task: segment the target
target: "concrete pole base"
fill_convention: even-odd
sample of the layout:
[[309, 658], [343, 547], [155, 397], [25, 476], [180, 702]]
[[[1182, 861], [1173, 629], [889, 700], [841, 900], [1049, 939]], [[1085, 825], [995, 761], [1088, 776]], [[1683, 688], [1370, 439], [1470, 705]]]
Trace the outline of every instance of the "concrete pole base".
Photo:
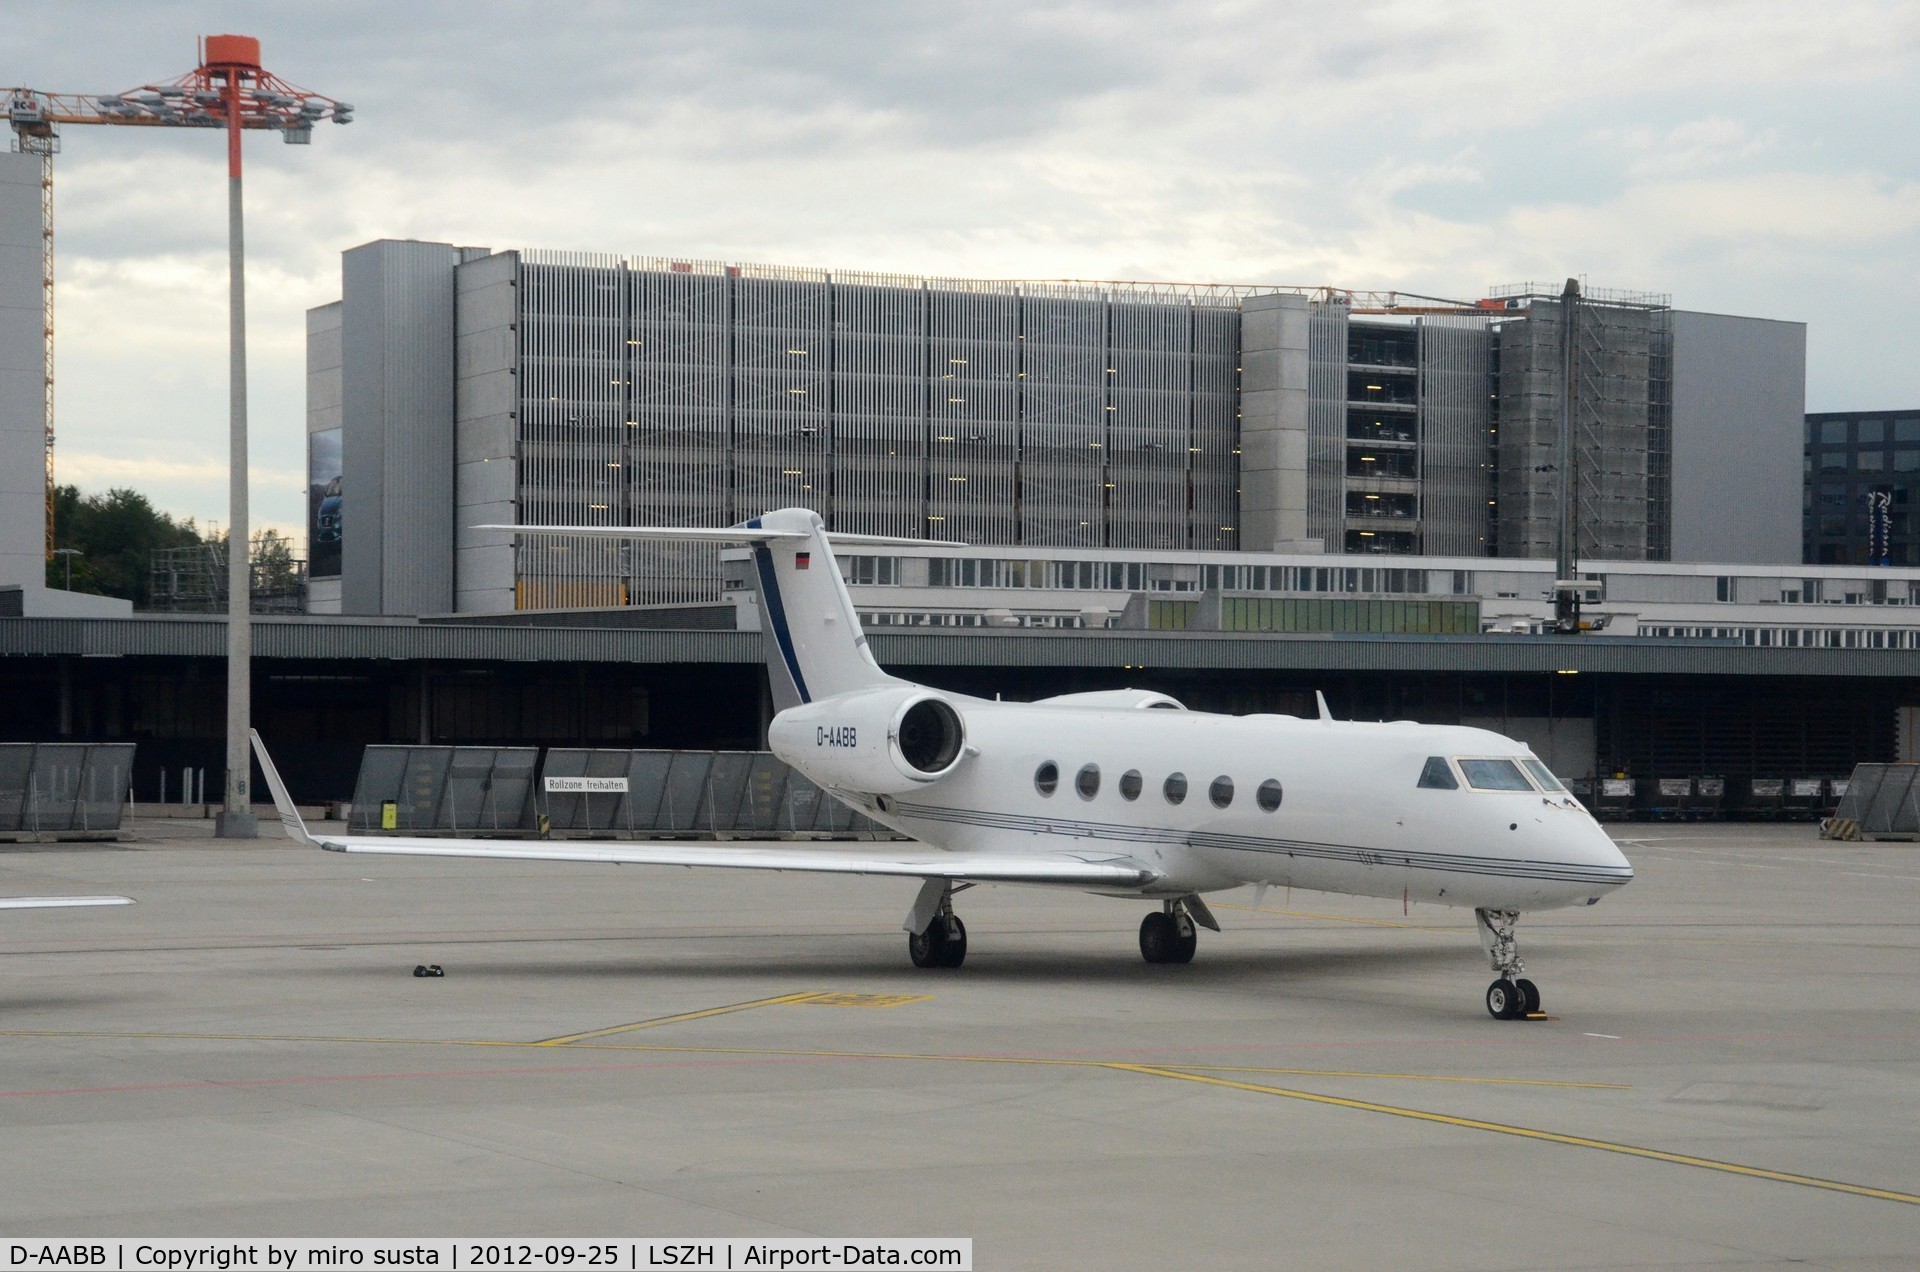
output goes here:
[[258, 838], [259, 818], [251, 812], [235, 812], [222, 809], [216, 816], [215, 834], [216, 838], [249, 839]]

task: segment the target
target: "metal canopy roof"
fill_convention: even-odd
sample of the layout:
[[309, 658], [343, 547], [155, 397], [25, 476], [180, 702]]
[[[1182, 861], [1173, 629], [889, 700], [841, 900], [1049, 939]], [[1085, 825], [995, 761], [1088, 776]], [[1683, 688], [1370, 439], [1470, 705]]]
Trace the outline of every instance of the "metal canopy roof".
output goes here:
[[[885, 666], [1117, 667], [1247, 670], [1636, 674], [1920, 678], [1920, 657], [1902, 650], [1764, 648], [1706, 641], [1633, 637], [1587, 637], [1274, 634], [1021, 629], [874, 630], [868, 634], [876, 658]], [[268, 659], [656, 663], [759, 663], [762, 657], [761, 637], [751, 632], [514, 626], [369, 618], [255, 617], [254, 657]], [[0, 656], [211, 658], [224, 656], [224, 618], [198, 615], [152, 615], [128, 619], [0, 618]]]

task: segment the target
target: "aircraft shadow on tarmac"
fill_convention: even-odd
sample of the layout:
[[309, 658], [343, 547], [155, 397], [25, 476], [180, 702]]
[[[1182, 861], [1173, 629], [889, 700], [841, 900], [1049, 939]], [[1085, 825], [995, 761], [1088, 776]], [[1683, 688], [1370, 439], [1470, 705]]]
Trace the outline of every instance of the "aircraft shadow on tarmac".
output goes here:
[[850, 946], [846, 952], [766, 955], [705, 953], [692, 957], [650, 949], [647, 957], [611, 960], [530, 959], [465, 952], [458, 943], [408, 945], [409, 953], [395, 957], [391, 971], [359, 964], [332, 969], [331, 975], [348, 978], [408, 973], [416, 963], [438, 962], [450, 977], [622, 980], [737, 981], [744, 976], [775, 975], [785, 980], [832, 983], [858, 977], [863, 985], [880, 984], [903, 991], [938, 992], [943, 988], [982, 984], [1122, 987], [1187, 985], [1212, 988], [1279, 989], [1358, 976], [1393, 978], [1406, 974], [1459, 972], [1470, 980], [1482, 971], [1481, 956], [1468, 939], [1457, 952], [1385, 946], [1319, 951], [1215, 950], [1186, 965], [1148, 965], [1128, 948], [1096, 953], [1011, 949], [972, 954], [960, 969], [914, 969], [890, 946], [884, 958]]

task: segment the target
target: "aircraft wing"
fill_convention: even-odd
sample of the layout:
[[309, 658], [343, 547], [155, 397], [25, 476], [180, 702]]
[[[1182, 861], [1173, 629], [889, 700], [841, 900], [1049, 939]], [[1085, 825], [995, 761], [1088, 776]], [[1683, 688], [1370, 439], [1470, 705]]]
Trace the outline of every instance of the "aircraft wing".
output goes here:
[[719, 868], [942, 879], [963, 882], [1138, 887], [1154, 882], [1158, 873], [1131, 858], [1097, 852], [963, 852], [803, 847], [759, 847], [682, 843], [666, 845], [502, 839], [472, 840], [370, 836], [313, 836], [307, 829], [256, 731], [250, 737], [286, 833], [297, 842], [343, 853]]
[[54, 908], [108, 906], [134, 904], [131, 898], [120, 896], [41, 896], [37, 897], [0, 897], [0, 909], [31, 908]]
[[712, 845], [688, 843], [652, 844], [525, 840], [475, 840], [358, 836], [309, 836], [309, 842], [325, 850], [345, 853], [717, 868], [943, 879], [961, 882], [1129, 887], [1146, 885], [1158, 875], [1133, 859], [1100, 854], [860, 850], [849, 847]]

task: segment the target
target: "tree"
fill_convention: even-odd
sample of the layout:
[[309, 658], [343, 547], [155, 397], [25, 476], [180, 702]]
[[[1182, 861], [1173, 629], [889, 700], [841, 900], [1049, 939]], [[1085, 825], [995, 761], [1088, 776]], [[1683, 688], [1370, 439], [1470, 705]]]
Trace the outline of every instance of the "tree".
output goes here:
[[192, 546], [207, 542], [192, 517], [180, 522], [154, 508], [146, 496], [128, 488], [114, 488], [102, 495], [82, 496], [75, 485], [59, 485], [55, 492], [56, 547], [78, 549], [83, 555], [48, 562], [46, 573], [48, 587], [65, 588], [68, 560], [72, 563], [72, 590], [129, 599], [140, 609], [150, 604], [152, 552], [159, 549]]

